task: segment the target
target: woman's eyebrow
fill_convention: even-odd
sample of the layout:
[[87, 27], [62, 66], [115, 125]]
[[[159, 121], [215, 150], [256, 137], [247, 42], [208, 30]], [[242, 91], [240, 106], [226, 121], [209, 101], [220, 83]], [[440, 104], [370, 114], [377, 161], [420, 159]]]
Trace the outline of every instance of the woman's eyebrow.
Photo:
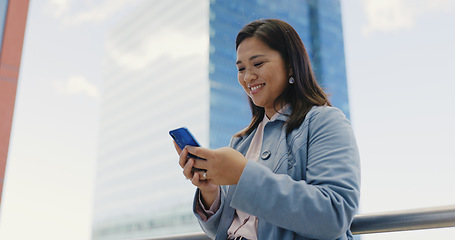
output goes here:
[[[250, 61], [260, 57], [266, 56], [264, 55], [254, 55], [249, 58]], [[236, 63], [237, 66], [239, 63], [242, 63], [242, 61], [238, 60]]]

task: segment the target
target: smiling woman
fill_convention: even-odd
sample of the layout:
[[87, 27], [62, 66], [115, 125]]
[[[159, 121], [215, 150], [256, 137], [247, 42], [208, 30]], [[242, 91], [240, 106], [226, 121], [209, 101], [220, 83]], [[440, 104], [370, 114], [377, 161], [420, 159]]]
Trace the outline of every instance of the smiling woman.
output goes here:
[[[253, 116], [250, 126], [233, 137], [229, 146], [213, 150], [199, 147], [175, 148], [180, 155], [179, 162], [185, 176], [197, 187], [194, 205], [194, 212], [206, 234], [216, 239], [353, 239], [349, 228], [359, 205], [360, 175], [359, 157], [355, 138], [349, 122], [340, 110], [330, 106], [327, 96], [318, 85], [311, 68], [308, 55], [300, 38], [294, 29], [288, 24], [280, 20], [272, 19], [252, 21], [239, 32], [236, 39], [238, 80], [248, 96]], [[189, 157], [190, 153], [203, 159]], [[192, 169], [205, 169], [203, 173]]]
[[257, 37], [251, 37], [244, 40], [239, 46], [237, 50], [237, 55], [238, 59], [237, 63], [238, 71], [238, 79], [240, 84], [256, 106], [264, 107], [267, 117], [271, 118], [277, 111], [276, 109], [280, 109], [285, 105], [285, 101], [275, 102], [289, 84], [288, 80], [292, 73], [283, 60], [278, 51], [272, 49]]
[[[249, 127], [236, 136], [240, 136], [245, 133], [250, 133], [259, 123], [263, 118], [265, 109], [266, 117], [270, 117], [286, 104], [290, 104], [294, 110], [291, 114], [287, 126], [288, 133], [294, 128], [298, 127], [303, 121], [306, 114], [312, 106], [331, 105], [325, 93], [318, 84], [312, 69], [308, 54], [297, 32], [289, 25], [283, 22], [277, 21], [273, 27], [256, 22], [246, 26], [238, 35], [236, 42], [237, 53], [238, 59], [237, 64], [239, 71], [239, 83], [245, 88], [243, 83], [249, 81], [253, 84], [260, 82], [253, 79], [254, 81], [247, 79], [250, 76], [245, 76], [245, 66], [242, 66], [240, 58], [250, 55], [247, 60], [256, 67], [251, 69], [260, 69], [264, 65], [274, 65], [264, 69], [270, 69], [267, 74], [274, 74], [261, 80], [268, 79], [270, 85], [276, 85], [268, 87], [269, 91], [275, 92], [271, 95], [267, 99], [274, 102], [263, 105], [254, 102], [258, 97], [252, 97], [252, 93], [246, 89], [245, 90], [249, 96], [249, 100], [253, 115], [253, 119]], [[256, 94], [258, 85], [253, 85]], [[266, 63], [262, 58], [269, 57]], [[249, 71], [249, 74], [258, 74], [253, 71]], [[280, 42], [275, 39], [282, 39]], [[260, 75], [264, 74], [262, 70]], [[241, 79], [243, 75], [243, 82]]]

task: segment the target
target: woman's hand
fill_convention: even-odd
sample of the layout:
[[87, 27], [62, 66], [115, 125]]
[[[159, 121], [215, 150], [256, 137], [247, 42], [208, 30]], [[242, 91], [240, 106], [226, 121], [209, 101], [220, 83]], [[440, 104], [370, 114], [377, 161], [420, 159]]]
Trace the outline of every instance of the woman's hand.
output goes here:
[[202, 195], [202, 199], [204, 204], [207, 209], [211, 206], [217, 195], [219, 190], [218, 191], [219, 186], [214, 184], [209, 180], [203, 177], [203, 171], [195, 171], [193, 170], [195, 159], [193, 158], [188, 158], [188, 152], [186, 148], [182, 150], [174, 141], [174, 146], [177, 152], [180, 156], [179, 161], [180, 166], [183, 168], [183, 173], [186, 178], [191, 181], [193, 185], [197, 186], [200, 190]]
[[[191, 162], [191, 166], [197, 168], [206, 170], [206, 175], [209, 182], [218, 185], [233, 185], [237, 184], [245, 166], [248, 160], [239, 152], [229, 147], [225, 147], [213, 150], [199, 147], [186, 146], [182, 153], [186, 151], [203, 159], [194, 159], [190, 158]], [[197, 173], [193, 173], [196, 175]]]

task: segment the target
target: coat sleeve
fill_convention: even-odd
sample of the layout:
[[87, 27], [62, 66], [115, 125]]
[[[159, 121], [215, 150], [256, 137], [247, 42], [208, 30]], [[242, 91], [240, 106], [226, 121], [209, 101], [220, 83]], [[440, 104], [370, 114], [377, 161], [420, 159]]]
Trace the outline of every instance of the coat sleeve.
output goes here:
[[197, 205], [199, 204], [200, 200], [200, 191], [201, 190], [197, 189], [195, 195], [193, 202], [193, 212], [197, 219], [202, 229], [210, 238], [214, 239], [216, 235], [223, 209], [225, 200], [225, 194], [226, 196], [224, 189], [220, 185], [219, 192], [220, 190], [219, 195], [220, 205], [217, 211], [207, 219], [204, 219], [200, 216]]
[[339, 109], [326, 107], [309, 117], [308, 126], [308, 141], [304, 141], [308, 150], [295, 153], [296, 161], [308, 161], [301, 166], [306, 166], [306, 180], [297, 181], [285, 174], [275, 174], [268, 168], [258, 163], [249, 161], [244, 170], [235, 191], [230, 206], [253, 215], [276, 226], [290, 230], [308, 238], [325, 239], [335, 239], [346, 233], [357, 210], [359, 200], [360, 174], [359, 154], [350, 123]]

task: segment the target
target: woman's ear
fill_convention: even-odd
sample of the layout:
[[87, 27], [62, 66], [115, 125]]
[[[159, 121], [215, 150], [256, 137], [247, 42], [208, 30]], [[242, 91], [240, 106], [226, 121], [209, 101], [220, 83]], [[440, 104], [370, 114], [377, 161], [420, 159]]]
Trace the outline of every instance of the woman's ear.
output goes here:
[[294, 74], [291, 66], [289, 66], [289, 76], [288, 77], [294, 76], [292, 75]]

